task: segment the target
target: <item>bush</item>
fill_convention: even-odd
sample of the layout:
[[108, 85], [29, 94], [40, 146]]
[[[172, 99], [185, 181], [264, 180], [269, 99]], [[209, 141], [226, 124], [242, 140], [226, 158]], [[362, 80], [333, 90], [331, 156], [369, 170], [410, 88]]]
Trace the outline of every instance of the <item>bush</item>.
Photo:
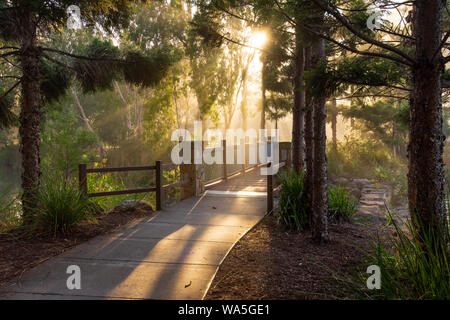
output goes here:
[[8, 190], [10, 189], [6, 189], [0, 192], [0, 231], [7, 231], [11, 229], [20, 225], [21, 223], [21, 215], [20, 202], [17, 195], [15, 195]]
[[[428, 300], [433, 299], [446, 300], [450, 299], [450, 247], [438, 239], [432, 231], [421, 237], [409, 222], [406, 232], [399, 228], [396, 222], [390, 217], [398, 236], [391, 243], [390, 249], [386, 249], [380, 240], [375, 243], [373, 251], [368, 257], [363, 269], [370, 265], [376, 265], [380, 267], [381, 273], [381, 290], [368, 291], [365, 286], [367, 277], [366, 272], [356, 274], [345, 282], [351, 285], [357, 294], [369, 299], [399, 299]], [[448, 237], [448, 228], [446, 232]]]
[[67, 233], [75, 226], [81, 222], [92, 216], [96, 207], [90, 200], [79, 191], [78, 186], [75, 181], [71, 180], [67, 181], [61, 177], [51, 176], [47, 176], [43, 181], [37, 195], [39, 203], [39, 207], [34, 214], [34, 220], [36, 227], [47, 232], [60, 233]]
[[354, 198], [346, 188], [341, 186], [330, 186], [328, 189], [328, 216], [329, 220], [333, 222], [337, 222], [350, 221], [350, 218], [356, 213], [357, 209], [357, 202]]
[[[279, 204], [278, 221], [280, 221], [294, 231], [301, 232], [311, 227], [311, 220], [310, 215], [307, 209], [306, 196], [304, 182], [305, 172], [298, 173], [291, 172], [282, 180], [279, 198]], [[345, 187], [337, 186], [330, 186], [328, 189], [328, 219], [333, 222], [337, 222], [350, 221], [350, 218], [357, 212], [357, 201]]]
[[[381, 142], [367, 139], [352, 137], [346, 137], [346, 140], [339, 143], [337, 152], [329, 144], [327, 153], [328, 165], [328, 173], [335, 175], [348, 175], [371, 179], [391, 174], [396, 171], [397, 175], [406, 174], [406, 163], [404, 159], [394, 157], [391, 150]], [[375, 171], [373, 168], [377, 168]]]
[[[104, 174], [99, 173], [95, 174], [89, 174], [87, 177], [87, 184], [89, 192], [95, 193], [102, 192], [108, 192], [125, 190], [130, 188], [119, 175], [109, 174], [110, 173]], [[106, 210], [110, 210], [115, 208], [121, 203], [128, 200], [138, 201], [142, 200], [153, 204], [156, 203], [154, 193], [146, 193], [144, 194], [126, 195], [122, 195], [103, 197], [96, 197], [91, 200], [93, 201]], [[147, 184], [137, 185], [136, 189], [144, 186], [148, 187], [149, 182], [147, 180]], [[94, 166], [97, 167], [98, 163]]]
[[305, 190], [304, 183], [304, 172], [299, 173], [291, 172], [282, 180], [279, 199], [279, 207], [278, 220], [283, 223], [291, 229], [300, 232], [311, 227], [311, 220], [306, 208]]

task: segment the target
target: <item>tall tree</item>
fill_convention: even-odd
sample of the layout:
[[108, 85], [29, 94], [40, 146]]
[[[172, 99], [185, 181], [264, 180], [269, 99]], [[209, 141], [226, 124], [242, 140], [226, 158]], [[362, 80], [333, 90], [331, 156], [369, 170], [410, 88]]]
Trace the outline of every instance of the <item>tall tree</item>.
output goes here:
[[[219, 59], [222, 53], [220, 44], [215, 37], [208, 37], [211, 31], [210, 26], [205, 23], [205, 11], [198, 11], [195, 15], [192, 21], [190, 22], [192, 27], [190, 31], [186, 47], [186, 53], [189, 58], [191, 73], [191, 78], [190, 85], [193, 89], [197, 98], [199, 113], [203, 126], [203, 130], [205, 133], [208, 116], [214, 111], [220, 93], [222, 89], [219, 83]], [[207, 34], [204, 38], [200, 36]]]
[[332, 147], [334, 152], [337, 152], [338, 148], [337, 145], [337, 119], [339, 112], [336, 97], [331, 98], [331, 105], [328, 106], [328, 116], [327, 121], [331, 123], [332, 139]]
[[[313, 202], [312, 221], [312, 238], [317, 242], [323, 242], [328, 240], [328, 235], [327, 218], [328, 214], [327, 175], [326, 142], [326, 115], [327, 117], [326, 104], [327, 97], [322, 91], [322, 94], [313, 96], [314, 132], [314, 138], [313, 181], [312, 204]], [[312, 68], [321, 68], [326, 63], [325, 42], [322, 38], [312, 42]]]
[[304, 80], [303, 80], [305, 69], [305, 49], [304, 32], [300, 27], [303, 4], [301, 0], [297, 0], [294, 5], [296, 10], [294, 10], [295, 15], [294, 19], [296, 23], [295, 28], [295, 38], [294, 79], [294, 83], [293, 87], [294, 93], [293, 118], [292, 127], [292, 162], [294, 171], [299, 172], [305, 168], [305, 110], [306, 112], [305, 103], [306, 103], [305, 96]]
[[[330, 19], [349, 33], [353, 39], [359, 42], [361, 46], [350, 46], [340, 39], [334, 39], [323, 32], [313, 32], [317, 35], [346, 50], [359, 55], [382, 58], [408, 67], [412, 76], [410, 105], [411, 109], [410, 138], [408, 151], [409, 157], [408, 189], [409, 207], [416, 229], [422, 236], [431, 231], [442, 241], [447, 241], [447, 215], [444, 204], [444, 169], [442, 156], [444, 143], [444, 137], [442, 129], [442, 93], [443, 73], [446, 62], [450, 61], [450, 57], [444, 57], [442, 51], [448, 45], [447, 41], [450, 35], [450, 31], [443, 32], [443, 11], [446, 1], [438, 0], [429, 1], [423, 0], [399, 3], [392, 1], [384, 1], [380, 8], [397, 8], [401, 6], [408, 8], [410, 14], [408, 18], [413, 23], [409, 26], [405, 25], [403, 33], [384, 25], [376, 30], [385, 35], [388, 34], [395, 37], [397, 45], [393, 45], [384, 38], [376, 39], [373, 32], [367, 29], [363, 31], [354, 23], [342, 14], [342, 10], [334, 1], [312, 0], [317, 7], [327, 12]], [[367, 4], [359, 2], [358, 14], [369, 8]], [[369, 44], [371, 48], [362, 49], [361, 44]], [[406, 21], [408, 17], [402, 16], [402, 22]], [[369, 14], [366, 15], [362, 21], [367, 21]]]
[[158, 82], [166, 72], [169, 61], [164, 54], [155, 53], [151, 56], [143, 56], [137, 51], [122, 52], [108, 42], [96, 40], [87, 45], [83, 54], [74, 54], [63, 49], [47, 47], [45, 42], [53, 33], [65, 27], [69, 18], [66, 12], [69, 5], [78, 5], [81, 10], [81, 23], [86, 27], [99, 25], [107, 32], [120, 31], [127, 26], [133, 7], [133, 1], [119, 0], [69, 0], [42, 1], [30, 0], [1, 0], [0, 5], [0, 39], [6, 44], [0, 48], [0, 58], [17, 67], [12, 76], [18, 75], [19, 79], [13, 86], [0, 96], [0, 108], [8, 111], [11, 105], [8, 99], [20, 85], [20, 128], [22, 163], [23, 170], [22, 179], [22, 199], [24, 224], [30, 222], [33, 211], [38, 205], [35, 195], [40, 183], [40, 138], [41, 106], [47, 101], [56, 99], [66, 91], [73, 77], [80, 82], [83, 89], [89, 91], [110, 86], [113, 79], [121, 77], [136, 84], [149, 86]]

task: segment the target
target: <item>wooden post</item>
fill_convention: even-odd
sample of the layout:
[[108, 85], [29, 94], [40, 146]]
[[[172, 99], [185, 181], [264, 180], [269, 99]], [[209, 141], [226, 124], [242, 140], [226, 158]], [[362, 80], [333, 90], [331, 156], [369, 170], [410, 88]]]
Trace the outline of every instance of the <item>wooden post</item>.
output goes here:
[[244, 138], [242, 141], [241, 139], [241, 144], [243, 144], [243, 147], [239, 147], [244, 151], [244, 163], [242, 165], [242, 174], [245, 174], [246, 170], [247, 156], [247, 152], [246, 147], [247, 149], [246, 141]]
[[156, 161], [156, 209], [157, 211], [161, 211], [163, 206], [163, 197], [162, 178], [162, 161]]
[[[273, 175], [269, 174], [267, 177], [267, 213], [272, 213], [274, 207], [273, 191]], [[269, 168], [271, 167], [271, 163], [267, 163], [267, 168]]]
[[223, 140], [222, 144], [223, 146], [223, 179], [226, 180], [228, 179], [227, 166], [227, 144], [226, 140]]
[[87, 165], [85, 164], [79, 164], [79, 188], [83, 195], [86, 196], [87, 196]]

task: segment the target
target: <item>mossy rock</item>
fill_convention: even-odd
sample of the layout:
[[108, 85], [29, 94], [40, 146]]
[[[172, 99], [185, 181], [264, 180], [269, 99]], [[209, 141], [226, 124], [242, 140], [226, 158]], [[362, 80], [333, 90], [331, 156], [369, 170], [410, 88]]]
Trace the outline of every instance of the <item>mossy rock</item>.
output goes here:
[[152, 205], [145, 201], [141, 200], [126, 200], [119, 204], [114, 210], [140, 210], [144, 211], [153, 212], [155, 211]]

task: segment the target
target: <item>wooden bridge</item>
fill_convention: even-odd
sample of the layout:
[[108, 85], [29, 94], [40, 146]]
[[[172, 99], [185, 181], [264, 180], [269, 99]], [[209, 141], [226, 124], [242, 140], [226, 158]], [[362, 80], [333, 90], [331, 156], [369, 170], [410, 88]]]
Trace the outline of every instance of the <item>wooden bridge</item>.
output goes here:
[[[100, 197], [154, 192], [156, 196], [156, 211], [162, 210], [167, 200], [165, 196], [166, 192], [174, 188], [181, 188], [179, 201], [202, 194], [206, 190], [211, 194], [259, 195], [267, 193], [267, 212], [272, 212], [274, 200], [273, 192], [277, 179], [277, 173], [269, 176], [259, 174], [258, 169], [263, 166], [272, 167], [272, 162], [256, 164], [250, 164], [250, 148], [265, 147], [267, 146], [245, 144], [243, 159], [245, 163], [236, 165], [239, 145], [227, 146], [225, 139], [220, 148], [209, 148], [223, 153], [222, 158], [224, 163], [216, 166], [215, 174], [210, 174], [208, 178], [205, 173], [206, 165], [184, 164], [180, 165], [168, 164], [159, 161], [153, 166], [110, 168], [98, 168], [88, 169], [85, 164], [79, 165], [79, 178], [80, 190], [89, 197]], [[87, 174], [103, 174], [119, 172], [134, 172], [136, 171], [155, 171], [155, 186], [131, 190], [90, 193], [87, 184]], [[283, 170], [291, 164], [291, 143], [279, 143], [278, 168]], [[163, 174], [164, 170], [174, 170], [178, 172], [180, 177], [179, 181], [164, 184]], [[191, 163], [194, 163], [194, 147], [195, 143], [191, 143]], [[232, 163], [227, 163], [227, 154], [235, 154]], [[234, 171], [228, 168], [234, 165]], [[267, 148], [271, 145], [269, 141]]]

